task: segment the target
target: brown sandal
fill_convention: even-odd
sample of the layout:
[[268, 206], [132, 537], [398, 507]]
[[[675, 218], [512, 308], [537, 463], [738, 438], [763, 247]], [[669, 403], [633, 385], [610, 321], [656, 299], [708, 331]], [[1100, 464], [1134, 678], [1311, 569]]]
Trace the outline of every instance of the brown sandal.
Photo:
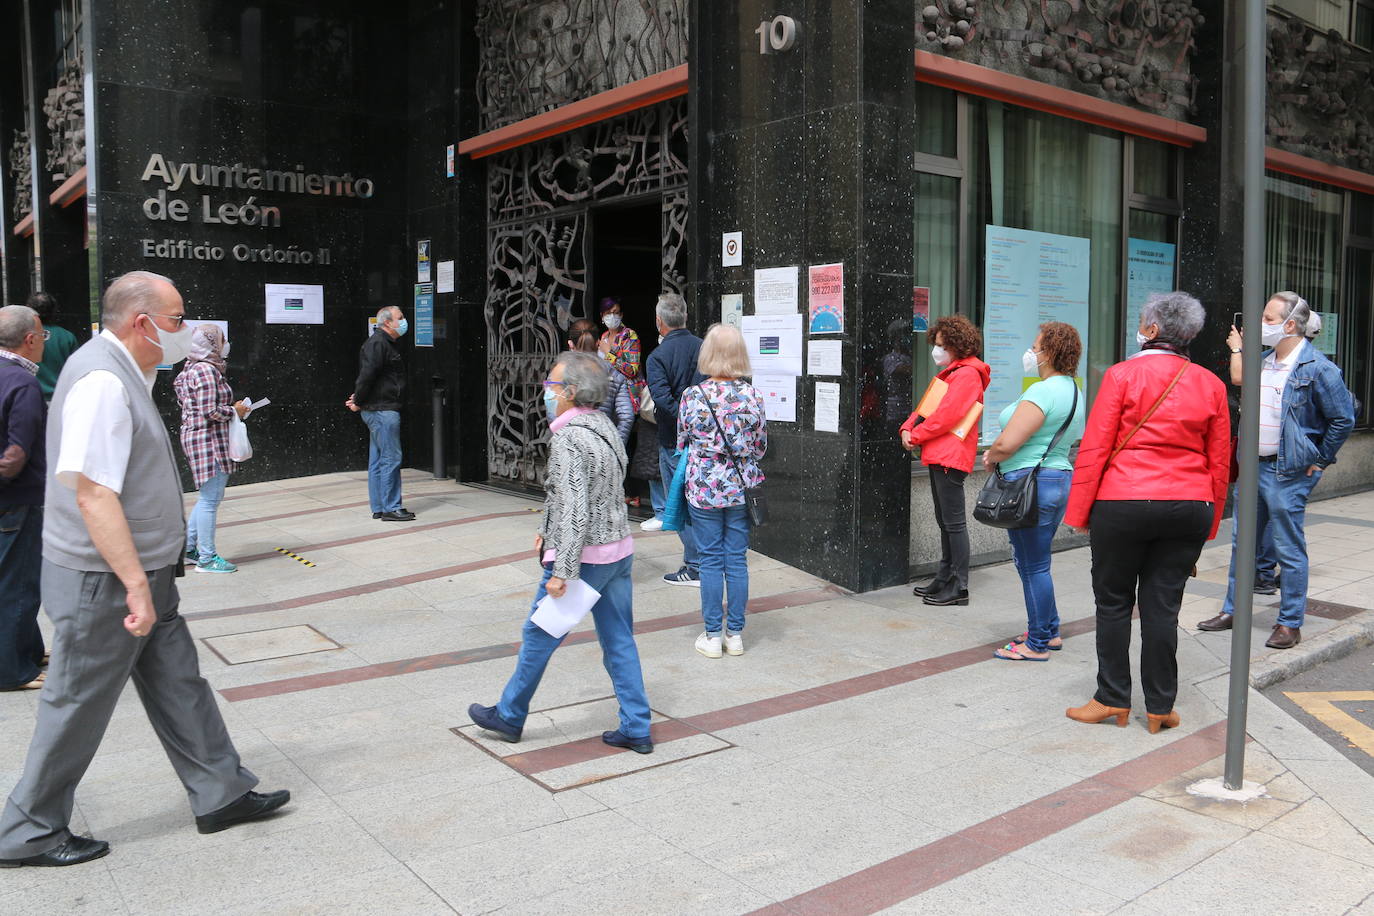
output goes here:
[[43, 687], [46, 677], [46, 672], [40, 672], [38, 676], [33, 680], [25, 684], [9, 689], [14, 691], [31, 690], [37, 690]]

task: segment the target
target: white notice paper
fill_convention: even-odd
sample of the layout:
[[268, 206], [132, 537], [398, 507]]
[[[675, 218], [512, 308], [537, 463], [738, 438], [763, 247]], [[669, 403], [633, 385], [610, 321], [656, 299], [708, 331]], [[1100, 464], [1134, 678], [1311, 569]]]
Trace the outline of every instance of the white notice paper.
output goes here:
[[554, 638], [561, 638], [577, 625], [600, 598], [600, 593], [593, 589], [580, 579], [566, 580], [566, 593], [561, 599], [547, 595], [539, 602], [530, 620]]
[[815, 419], [814, 423], [816, 431], [833, 432], [839, 432], [839, 409], [840, 387], [839, 383], [821, 382], [815, 382]]
[[798, 289], [800, 268], [796, 266], [760, 269], [755, 271], [755, 315], [790, 314], [798, 312]]
[[807, 356], [807, 374], [821, 376], [842, 376], [842, 341], [836, 340], [817, 340], [813, 339], [810, 344]]
[[740, 328], [743, 315], [743, 294], [726, 294], [721, 296], [722, 323]]
[[803, 339], [802, 334], [803, 315], [795, 313], [784, 315], [765, 315], [743, 316], [741, 320], [741, 331], [745, 339], [753, 374], [800, 376], [802, 372]]
[[268, 283], [265, 288], [266, 324], [324, 324], [323, 299], [323, 285], [272, 284]]
[[763, 402], [765, 418], [769, 423], [778, 422], [796, 422], [796, 377], [791, 375], [766, 375], [754, 374], [753, 386]]
[[740, 266], [742, 262], [742, 232], [723, 233], [722, 240], [722, 266]]
[[448, 260], [438, 262], [437, 271], [437, 293], [450, 293], [454, 292], [454, 283], [455, 279], [454, 268], [454, 261]]

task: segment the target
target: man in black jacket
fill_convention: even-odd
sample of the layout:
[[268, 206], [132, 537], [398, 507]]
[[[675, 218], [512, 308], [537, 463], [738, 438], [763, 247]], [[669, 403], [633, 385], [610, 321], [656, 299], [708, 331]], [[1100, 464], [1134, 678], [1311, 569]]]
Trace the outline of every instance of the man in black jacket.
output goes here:
[[368, 479], [369, 498], [374, 519], [389, 521], [409, 521], [417, 517], [402, 506], [401, 481], [400, 410], [403, 402], [405, 372], [396, 339], [408, 332], [408, 323], [399, 307], [383, 307], [377, 314], [377, 323], [374, 332], [363, 345], [360, 352], [360, 368], [354, 390], [345, 403], [350, 410], [360, 413], [370, 432]]
[[[679, 458], [677, 454], [678, 410], [683, 391], [705, 379], [698, 369], [698, 356], [703, 341], [686, 329], [686, 306], [681, 296], [671, 293], [660, 294], [656, 307], [656, 322], [662, 343], [648, 356], [646, 368], [647, 382], [654, 400], [660, 453], [660, 470], [665, 489], [672, 483]], [[699, 560], [693, 533], [689, 524], [678, 531], [684, 550], [683, 565], [677, 572], [666, 574], [663, 579], [670, 584], [700, 587]]]

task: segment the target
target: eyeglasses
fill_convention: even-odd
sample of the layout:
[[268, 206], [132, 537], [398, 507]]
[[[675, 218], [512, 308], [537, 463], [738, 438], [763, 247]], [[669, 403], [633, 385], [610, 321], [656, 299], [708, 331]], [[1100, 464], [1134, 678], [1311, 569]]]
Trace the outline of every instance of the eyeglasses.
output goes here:
[[562, 387], [566, 384], [564, 382], [551, 380], [546, 380], [542, 383], [545, 388], [556, 386]]
[[42, 339], [47, 342], [51, 336], [50, 330], [44, 329], [42, 333]]
[[172, 320], [175, 324], [175, 328], [179, 330], [183, 327], [187, 317], [184, 314], [180, 315], [170, 315], [158, 313], [142, 313], [151, 317], [160, 317]]

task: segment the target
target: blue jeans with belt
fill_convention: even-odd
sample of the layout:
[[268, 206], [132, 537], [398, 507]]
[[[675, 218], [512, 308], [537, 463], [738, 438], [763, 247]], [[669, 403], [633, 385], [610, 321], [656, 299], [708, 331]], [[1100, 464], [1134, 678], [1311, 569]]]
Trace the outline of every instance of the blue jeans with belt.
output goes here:
[[186, 549], [197, 553], [197, 563], [208, 563], [217, 553], [215, 542], [215, 530], [218, 509], [224, 497], [229, 474], [222, 472], [213, 476], [201, 484], [197, 501], [188, 517], [187, 524]]
[[[1263, 531], [1267, 525], [1271, 532], [1280, 571], [1280, 602], [1277, 623], [1299, 629], [1303, 624], [1307, 599], [1308, 573], [1308, 560], [1304, 529], [1306, 504], [1312, 490], [1320, 479], [1321, 472], [1279, 479], [1275, 460], [1261, 460], [1258, 465], [1258, 499], [1256, 509], [1256, 532]], [[1235, 545], [1238, 528], [1233, 522], [1232, 551], [1227, 593], [1221, 610], [1225, 614], [1234, 614], [1236, 556]], [[1237, 507], [1237, 515], [1244, 511], [1243, 507]]]
[[[650, 711], [645, 691], [639, 657], [633, 633], [632, 586], [631, 575], [633, 556], [608, 564], [581, 564], [580, 575], [584, 583], [602, 595], [591, 611], [603, 653], [603, 661], [620, 705], [620, 731], [629, 738], [647, 738], [650, 733]], [[497, 707], [497, 714], [512, 726], [523, 728], [533, 696], [554, 651], [566, 637], [553, 637], [528, 619], [523, 629], [521, 646], [515, 670], [504, 690]], [[547, 593], [546, 585], [553, 571], [546, 567], [531, 607], [531, 614]]]
[[[1051, 552], [1053, 539], [1065, 513], [1072, 476], [1071, 471], [1043, 468], [1039, 471], [1037, 483], [1038, 520], [1035, 526], [1008, 530], [1016, 568], [1021, 579], [1028, 620], [1026, 644], [1031, 651], [1046, 652], [1049, 641], [1059, 636], [1060, 623], [1051, 571]], [[1010, 480], [1017, 480], [1031, 473], [1031, 467], [1008, 472], [1005, 477]]]
[[38, 675], [45, 650], [44, 642], [37, 620], [41, 599], [40, 586], [41, 580], [43, 508], [39, 506], [0, 507], [0, 689], [13, 689], [33, 681]]
[[400, 413], [394, 410], [361, 410], [361, 416], [370, 433], [368, 476], [369, 501], [373, 513], [398, 511], [402, 506], [400, 469], [402, 457], [400, 441]]

